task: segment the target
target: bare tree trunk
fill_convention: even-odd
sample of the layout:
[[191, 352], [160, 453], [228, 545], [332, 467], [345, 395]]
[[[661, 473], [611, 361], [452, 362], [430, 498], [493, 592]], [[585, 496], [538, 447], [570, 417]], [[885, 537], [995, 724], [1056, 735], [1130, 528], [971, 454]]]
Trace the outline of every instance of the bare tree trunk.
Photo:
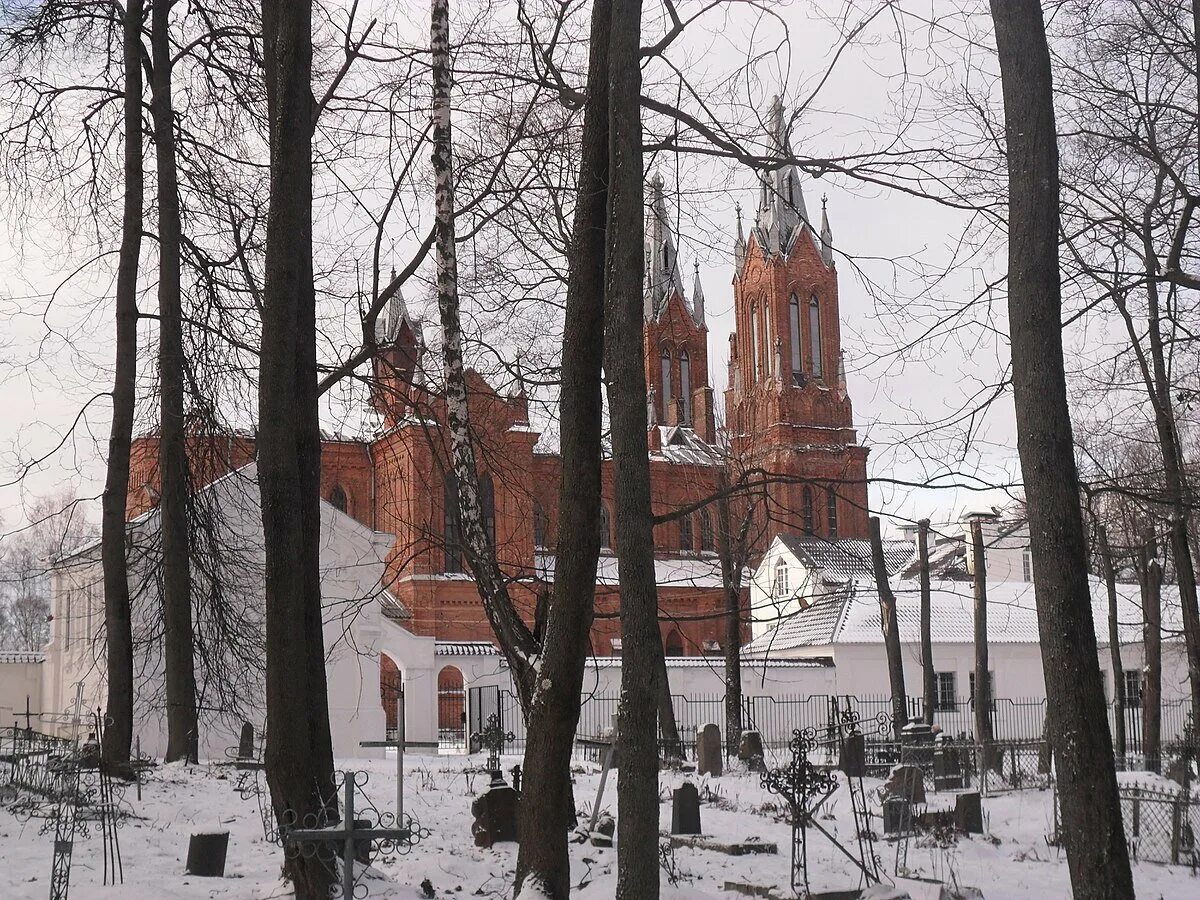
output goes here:
[[1109, 603], [1108, 620], [1108, 634], [1113, 684], [1114, 737], [1117, 756], [1123, 759], [1127, 752], [1125, 720], [1124, 673], [1121, 659], [1118, 623], [1116, 577], [1106, 527], [1100, 523], [1097, 527], [1097, 540], [1103, 575], [1105, 581]]
[[918, 523], [918, 543], [920, 598], [920, 630], [924, 716], [926, 723], [932, 726], [934, 722], [936, 706], [936, 676], [932, 652], [931, 623], [931, 595], [929, 553], [928, 549], [929, 519], [920, 519]]
[[723, 493], [717, 501], [718, 548], [725, 601], [725, 633], [724, 637], [726, 732], [726, 753], [731, 757], [737, 754], [743, 728], [742, 710], [743, 698], [741, 674], [741, 617], [742, 611], [741, 590], [748, 530], [751, 519], [749, 513], [744, 517], [736, 535], [732, 533], [732, 504], [727, 492], [729, 486], [727, 473], [723, 470], [719, 477], [718, 490]]
[[161, 485], [160, 515], [162, 550], [162, 590], [164, 613], [164, 660], [168, 739], [165, 757], [167, 762], [187, 758], [197, 762], [198, 729], [195, 688], [189, 536], [187, 508], [189, 485], [184, 414], [184, 361], [180, 275], [181, 227], [172, 95], [172, 50], [169, 34], [170, 3], [159, 0], [152, 5], [151, 50], [152, 54], [151, 109], [156, 154], [159, 246], [159, 370], [161, 422], [158, 460]]
[[658, 682], [659, 686], [658, 701], [658, 723], [661, 747], [665, 758], [676, 763], [684, 758], [684, 750], [674, 711], [669, 676], [665, 660], [665, 650], [661, 650], [658, 659]]
[[643, 258], [644, 248], [642, 135], [640, 116], [640, 38], [641, 0], [613, 0], [610, 52], [610, 168], [606, 302], [605, 355], [615, 489], [616, 528], [623, 648], [619, 743], [618, 900], [656, 900], [659, 895], [657, 703], [663, 650], [658, 622], [647, 432], [646, 382], [643, 361]]
[[[311, 90], [311, 3], [304, 0], [262, 0], [264, 63], [270, 130], [270, 199], [266, 239], [260, 371], [258, 463], [265, 549], [267, 730], [265, 764], [275, 814], [280, 823], [338, 814], [333, 791], [333, 758], [329, 727], [320, 588], [320, 513], [319, 486], [320, 434], [317, 420], [315, 310], [312, 258], [312, 123], [315, 105]], [[327, 898], [334, 862], [325, 851], [315, 856], [289, 855], [284, 869], [301, 899]]]
[[975, 650], [973, 702], [974, 712], [975, 738], [980, 747], [981, 770], [993, 767], [992, 700], [992, 687], [990, 673], [988, 633], [986, 565], [986, 556], [980, 520], [976, 519], [971, 522], [973, 567], [974, 623], [974, 644]]
[[456, 476], [460, 523], [466, 556], [486, 613], [510, 668], [523, 712], [527, 715], [532, 701], [534, 672], [531, 662], [537, 650], [532, 632], [513, 606], [483, 518], [477, 465], [471, 429], [463, 351], [457, 264], [454, 198], [449, 16], [448, 0], [433, 0], [431, 11], [431, 48], [433, 64], [433, 142], [432, 165], [435, 182], [435, 248], [438, 305], [442, 329], [446, 411], [453, 469]]
[[539, 678], [529, 710], [524, 766], [525, 778], [515, 888], [517, 898], [525, 885], [553, 900], [564, 900], [570, 895], [569, 818], [573, 801], [569, 765], [579, 716], [585, 658], [593, 614], [600, 527], [602, 406], [601, 377], [604, 349], [604, 305], [608, 164], [608, 46], [611, 17], [610, 0], [598, 0], [593, 4], [587, 97], [584, 115], [581, 163], [566, 298], [560, 393], [561, 471], [553, 600], [545, 620]]
[[902, 727], [907, 724], [907, 700], [895, 597], [890, 586], [882, 545], [879, 517], [873, 516], [870, 520], [870, 537], [873, 567], [881, 614], [881, 623], [886, 649], [893, 714], [893, 728], [895, 740], [900, 741]]
[[1031, 539], [1050, 732], [1059, 781], [1064, 837], [1074, 895], [1092, 900], [1135, 897], [1121, 816], [1092, 615], [1085, 538], [1066, 389], [1061, 330], [1061, 292], [1059, 268], [1059, 174], [1050, 59], [1041, 7], [1037, 0], [991, 0], [1003, 91], [1009, 179], [1009, 311], [1015, 409]]
[[1156, 772], [1161, 772], [1161, 719], [1162, 673], [1161, 596], [1163, 573], [1157, 558], [1156, 541], [1152, 530], [1142, 548], [1139, 572], [1143, 618], [1144, 670], [1142, 705], [1143, 738], [1143, 752], [1147, 769]]
[[142, 0], [127, 0], [123, 25], [124, 93], [124, 196], [115, 303], [116, 311], [116, 348], [113, 390], [113, 409], [102, 511], [101, 555], [104, 581], [107, 682], [106, 714], [109, 721], [104, 731], [102, 752], [105, 765], [112, 772], [128, 772], [133, 728], [133, 668], [132, 629], [126, 553], [126, 516], [131, 442], [135, 409], [135, 389], [137, 358], [137, 281], [142, 231], [144, 179], [141, 106], [142, 97], [141, 38]]

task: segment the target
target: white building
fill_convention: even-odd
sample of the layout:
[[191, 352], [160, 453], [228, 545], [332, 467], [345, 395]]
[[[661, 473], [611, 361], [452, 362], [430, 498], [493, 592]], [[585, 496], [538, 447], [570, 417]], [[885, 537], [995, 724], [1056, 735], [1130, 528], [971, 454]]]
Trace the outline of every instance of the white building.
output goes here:
[[[258, 734], [265, 724], [264, 560], [257, 468], [252, 464], [229, 474], [196, 493], [193, 514], [207, 517], [208, 527], [197, 532], [193, 554], [193, 615], [197, 634], [206, 633], [208, 659], [198, 665], [197, 696], [201, 726], [199, 757], [221, 759], [236, 742], [243, 721], [250, 721]], [[342, 756], [372, 755], [359, 747], [360, 741], [379, 740], [384, 734], [384, 715], [379, 700], [378, 656], [382, 623], [380, 582], [392, 537], [375, 533], [322, 500], [321, 575], [331, 728], [335, 753]], [[65, 729], [61, 716], [73, 710], [78, 691], [86, 712], [105, 707], [106, 681], [102, 575], [98, 543], [89, 545], [56, 562], [52, 576], [51, 638], [45, 649], [40, 696], [32, 701], [48, 714], [40, 725], [45, 730]], [[129, 523], [129, 573], [135, 649], [135, 733], [145, 754], [161, 755], [167, 743], [163, 686], [161, 597], [158, 589], [159, 513], [153, 510]]]

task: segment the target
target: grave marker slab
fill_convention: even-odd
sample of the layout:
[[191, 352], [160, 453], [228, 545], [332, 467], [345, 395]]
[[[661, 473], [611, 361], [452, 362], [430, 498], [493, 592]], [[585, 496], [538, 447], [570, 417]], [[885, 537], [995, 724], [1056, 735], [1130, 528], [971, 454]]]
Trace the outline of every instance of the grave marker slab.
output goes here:
[[518, 841], [519, 793], [506, 785], [491, 787], [473, 801], [471, 811], [475, 818], [472, 827], [476, 847], [489, 847], [498, 842], [513, 842]]
[[982, 834], [984, 830], [982, 813], [981, 796], [978, 792], [958, 794], [954, 812], [954, 819], [956, 828], [963, 833], [972, 834]]
[[701, 824], [699, 798], [696, 786], [690, 782], [685, 782], [673, 792], [671, 835], [694, 835], [701, 834]]
[[697, 772], [701, 775], [721, 776], [723, 771], [723, 754], [720, 729], [717, 725], [709, 723], [703, 726], [699, 731], [697, 737]]

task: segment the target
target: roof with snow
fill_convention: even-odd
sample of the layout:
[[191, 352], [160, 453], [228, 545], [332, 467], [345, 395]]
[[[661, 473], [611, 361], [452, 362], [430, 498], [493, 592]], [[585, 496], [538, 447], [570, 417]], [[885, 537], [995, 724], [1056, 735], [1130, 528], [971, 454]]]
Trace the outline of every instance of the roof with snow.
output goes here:
[[[761, 656], [804, 647], [819, 647], [841, 644], [883, 644], [880, 606], [875, 590], [859, 584], [848, 587], [844, 592], [823, 597], [745, 647], [745, 654]], [[1029, 582], [988, 582], [988, 644], [1039, 643], [1039, 635], [1033, 584]], [[972, 643], [974, 639], [973, 594], [970, 582], [937, 579], [931, 586], [931, 630], [934, 643]], [[902, 643], [919, 643], [920, 594], [918, 581], [905, 579], [893, 582], [897, 605], [897, 617]], [[1142, 611], [1139, 585], [1121, 582], [1117, 586], [1118, 635], [1123, 644], [1142, 640]], [[1163, 640], [1171, 640], [1183, 631], [1176, 587], [1164, 585], [1162, 593]], [[1109, 602], [1103, 580], [1091, 578], [1092, 604], [1097, 637], [1102, 646], [1107, 645]]]
[[[817, 537], [780, 533], [776, 539], [786, 547], [798, 560], [811, 569], [820, 569], [824, 581], [834, 583], [845, 583], [856, 580], [874, 582], [871, 548], [869, 541], [854, 539], [825, 539]], [[884, 560], [889, 574], [896, 574], [910, 558], [914, 544], [905, 540], [884, 540], [883, 545]]]
[[[655, 559], [656, 583], [658, 587], [719, 588], [723, 585], [719, 560], [715, 554], [702, 554]], [[619, 583], [617, 558], [611, 551], [602, 551], [598, 561], [597, 574], [597, 584], [615, 586]], [[549, 582], [553, 580], [555, 568], [555, 555], [539, 553], [536, 558], [536, 566], [539, 577]]]
[[651, 452], [651, 459], [664, 459], [671, 464], [686, 464], [712, 466], [719, 465], [723, 462], [723, 457], [717, 448], [709, 444], [697, 435], [693, 428], [682, 426], [659, 426], [661, 450]]
[[499, 650], [493, 643], [485, 641], [436, 641], [435, 646], [435, 655], [442, 656], [494, 656], [499, 655]]
[[8, 650], [4, 651], [0, 651], [0, 664], [39, 664], [45, 662], [45, 654], [39, 651], [29, 651]]

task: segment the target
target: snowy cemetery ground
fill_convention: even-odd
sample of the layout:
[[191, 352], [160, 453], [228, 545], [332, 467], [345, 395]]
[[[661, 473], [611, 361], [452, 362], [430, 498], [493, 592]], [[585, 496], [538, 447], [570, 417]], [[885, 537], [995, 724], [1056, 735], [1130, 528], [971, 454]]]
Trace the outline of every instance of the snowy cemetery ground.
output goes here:
[[[265, 839], [256, 797], [237, 788], [238, 772], [231, 766], [160, 766], [143, 785], [140, 803], [131, 787], [124, 798], [134, 813], [119, 831], [125, 883], [104, 888], [99, 834], [77, 838], [69, 888], [72, 900], [91, 898], [263, 898], [289, 895], [279, 876], [281, 850]], [[480, 770], [484, 756], [409, 756], [406, 761], [405, 808], [430, 833], [406, 853], [377, 856], [366, 880], [370, 898], [510, 897], [517, 845], [509, 842], [478, 849], [472, 840], [471, 800], [488, 786], [489, 776]], [[672, 900], [737, 896], [723, 889], [728, 880], [773, 887], [779, 896], [788, 896], [790, 830], [777, 798], [764, 791], [756, 774], [735, 767], [720, 777], [699, 777], [694, 773], [663, 771], [661, 779], [661, 828], [671, 829], [671, 791], [687, 779], [699, 787], [703, 833], [728, 843], [755, 839], [778, 844], [778, 855], [731, 856], [715, 850], [686, 847], [665, 851], [662, 895]], [[985, 835], [913, 839], [907, 850], [909, 874], [979, 887], [987, 899], [1070, 896], [1065, 855], [1044, 840], [1052, 830], [1052, 791], [1032, 789], [983, 798]], [[44, 899], [48, 894], [54, 831], [41, 835], [42, 818], [26, 819], [0, 807], [0, 897]], [[572, 843], [572, 879], [582, 900], [609, 900], [615, 893], [616, 849]], [[1192, 898], [1200, 895], [1200, 881], [1188, 867], [1138, 863], [1134, 868], [1139, 898]], [[809, 832], [809, 871], [812, 890], [850, 888], [860, 884], [855, 868], [826, 838]], [[216, 830], [230, 832], [225, 878], [199, 878], [184, 873], [189, 834]], [[391, 811], [395, 802], [395, 765], [390, 760], [343, 760], [340, 767], [370, 773], [364, 791], [380, 811]], [[822, 810], [822, 824], [852, 848], [855, 844], [849, 795], [844, 783]], [[585, 826], [599, 781], [599, 766], [580, 761], [576, 768], [576, 802]], [[894, 872], [897, 845], [880, 839], [875, 848], [887, 876]], [[916, 900], [938, 893], [920, 882], [893, 878]], [[929, 792], [929, 809], [953, 808], [954, 794]], [[616, 814], [615, 777], [609, 779], [602, 806]], [[882, 782], [866, 779], [869, 797]], [[521, 759], [505, 756], [506, 771]]]

